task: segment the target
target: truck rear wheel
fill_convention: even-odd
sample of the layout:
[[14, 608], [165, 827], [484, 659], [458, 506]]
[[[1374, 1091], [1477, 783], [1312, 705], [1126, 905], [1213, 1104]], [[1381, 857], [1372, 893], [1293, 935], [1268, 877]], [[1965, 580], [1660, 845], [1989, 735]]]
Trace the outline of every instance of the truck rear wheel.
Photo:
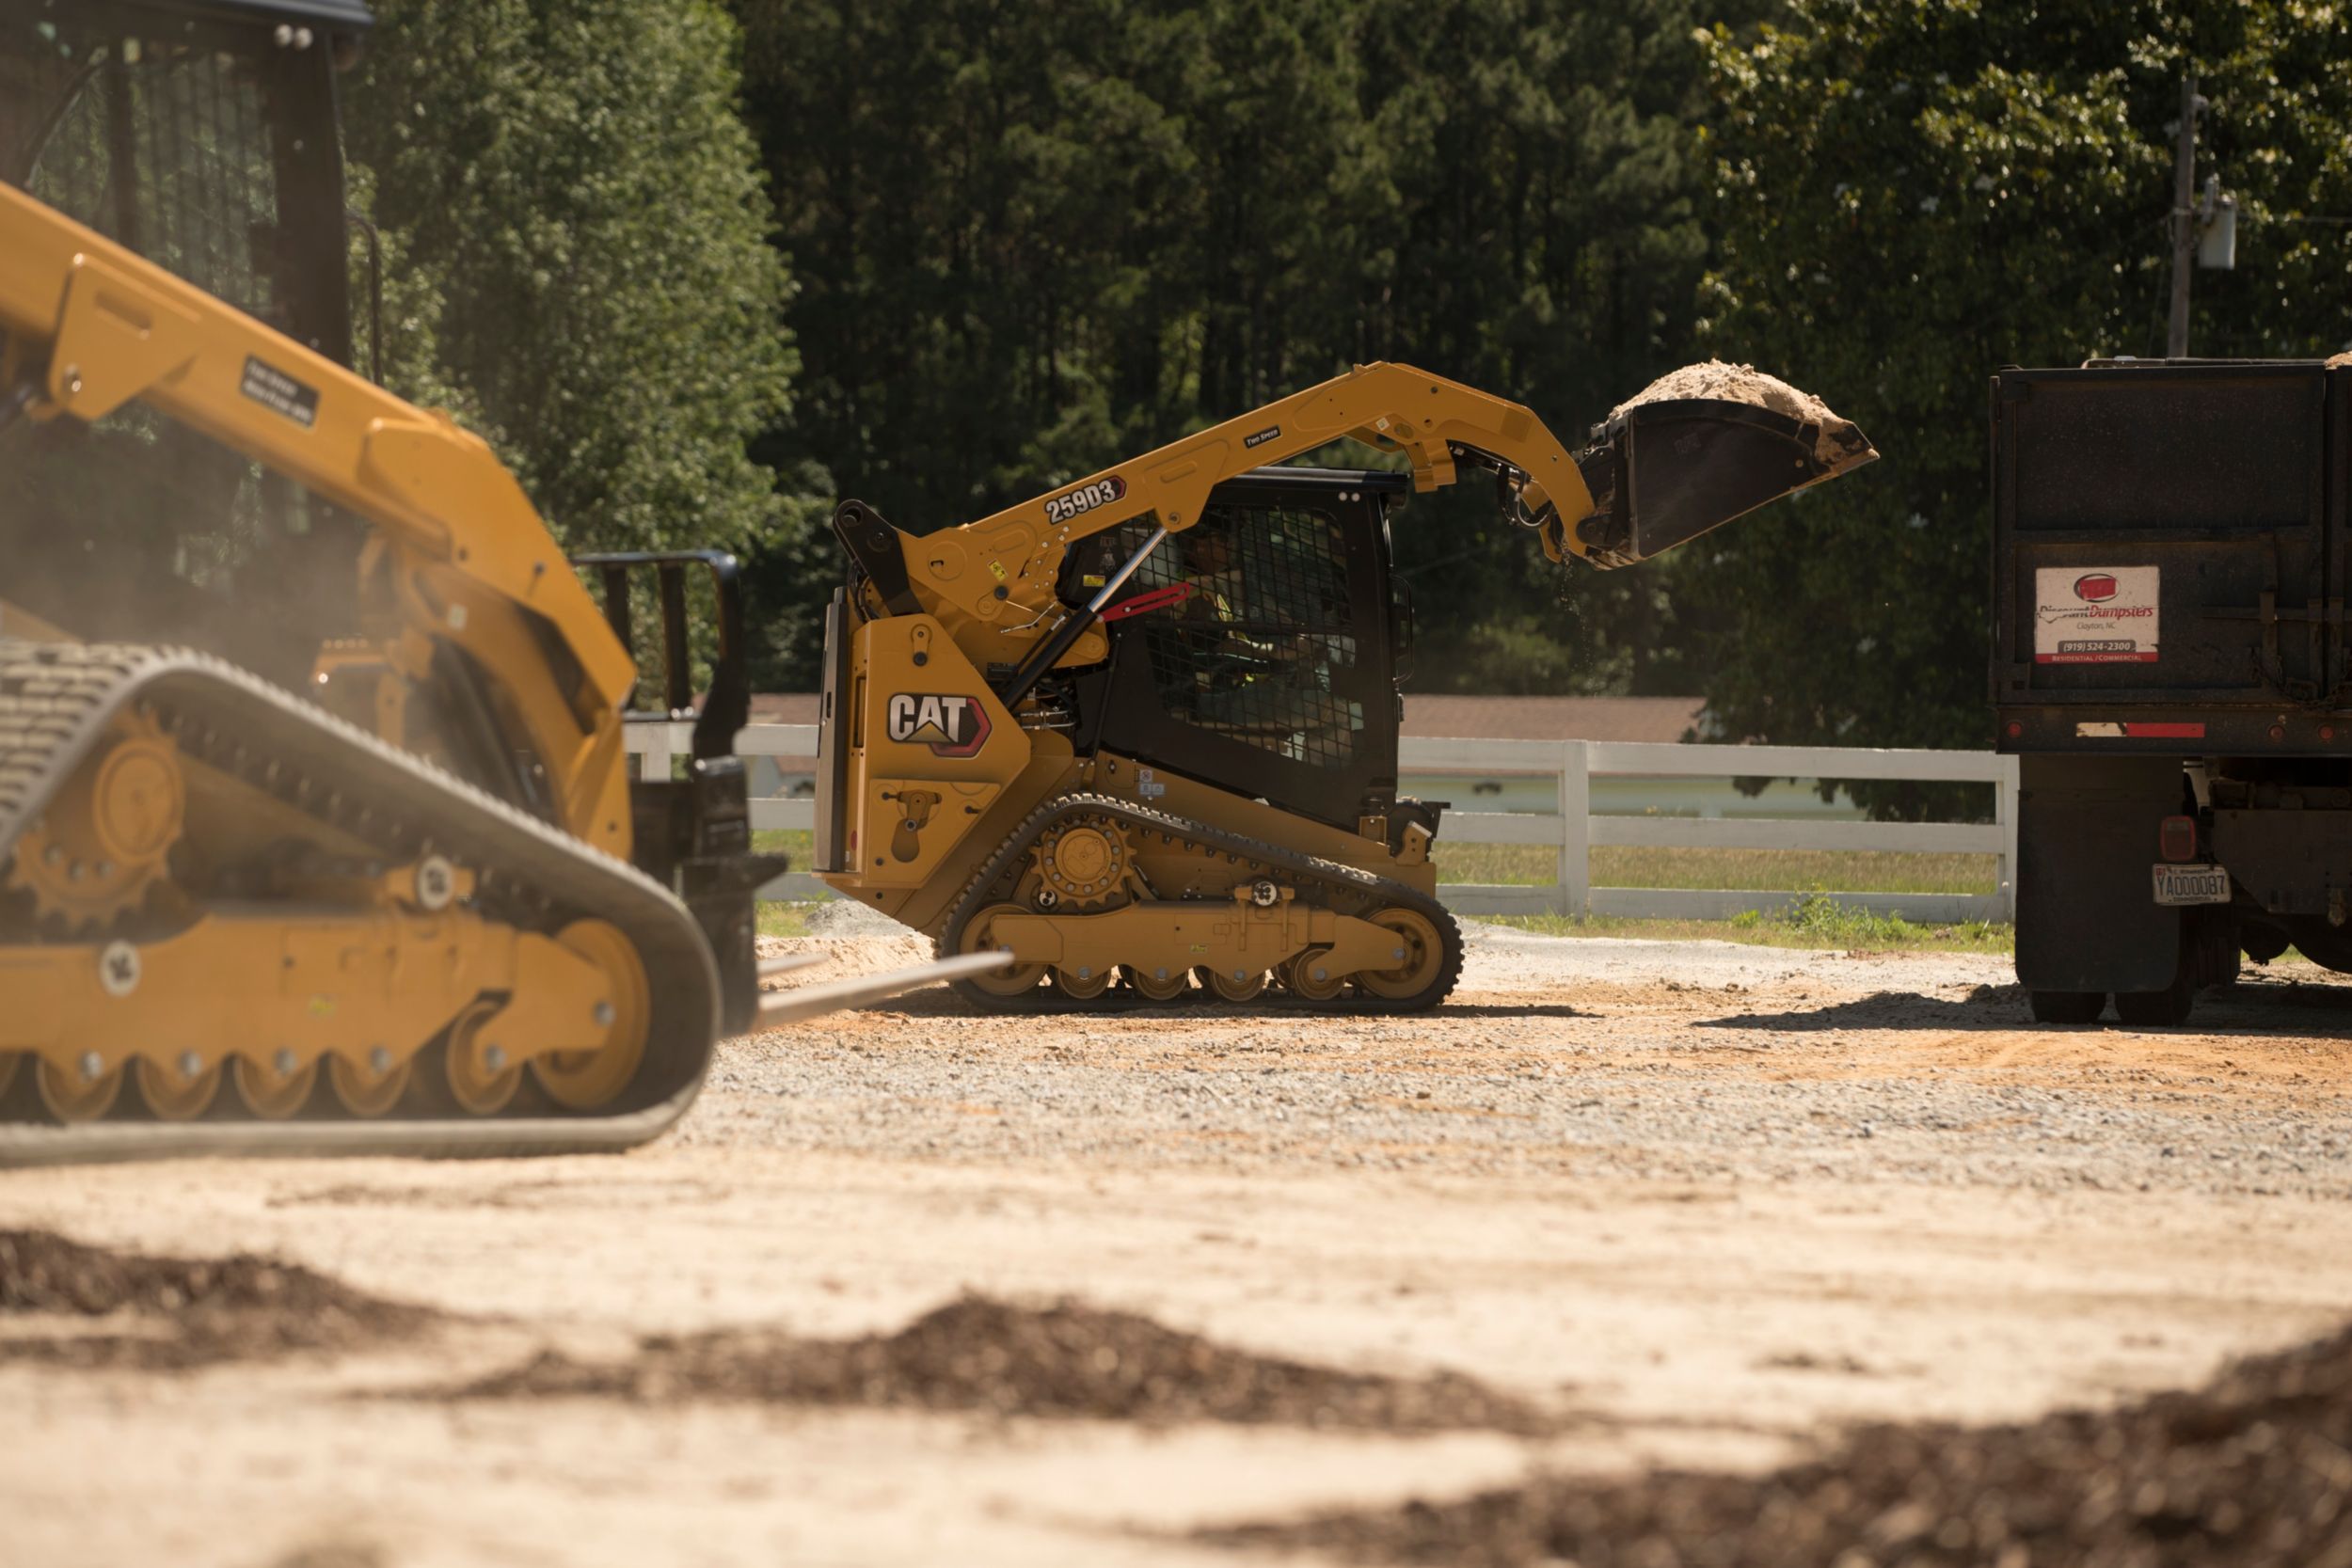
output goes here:
[[2098, 1020], [2106, 1005], [2106, 997], [2105, 992], [2035, 990], [2028, 994], [2032, 1017], [2040, 1023], [2058, 1025], [2089, 1024]]

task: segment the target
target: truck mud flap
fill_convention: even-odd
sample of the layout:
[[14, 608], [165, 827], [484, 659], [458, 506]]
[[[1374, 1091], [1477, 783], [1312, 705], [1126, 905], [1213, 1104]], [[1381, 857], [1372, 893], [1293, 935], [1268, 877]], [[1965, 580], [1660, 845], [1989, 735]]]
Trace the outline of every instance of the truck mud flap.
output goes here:
[[2101, 758], [2029, 755], [2021, 758], [2016, 900], [2016, 973], [2028, 990], [2078, 992], [2156, 992], [2170, 988], [2182, 960], [2182, 911], [2154, 903], [2151, 878], [2162, 818], [2183, 811], [2183, 772], [2177, 758]]

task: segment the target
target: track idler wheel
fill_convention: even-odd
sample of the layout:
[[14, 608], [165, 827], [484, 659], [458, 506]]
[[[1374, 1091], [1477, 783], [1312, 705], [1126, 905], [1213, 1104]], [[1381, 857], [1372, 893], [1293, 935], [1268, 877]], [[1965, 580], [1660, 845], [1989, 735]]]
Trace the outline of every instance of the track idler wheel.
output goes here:
[[281, 1120], [294, 1117], [309, 1102], [318, 1081], [319, 1064], [316, 1058], [296, 1067], [292, 1051], [282, 1051], [267, 1061], [242, 1054], [230, 1060], [229, 1076], [242, 1104], [259, 1120]]
[[87, 1053], [74, 1070], [64, 1069], [44, 1056], [36, 1069], [36, 1082], [41, 1102], [57, 1120], [70, 1123], [93, 1120], [106, 1114], [119, 1096], [126, 1074], [121, 1065], [94, 1073], [89, 1069], [100, 1064], [96, 1052]]
[[608, 1103], [628, 1086], [643, 1062], [652, 1019], [650, 987], [641, 955], [617, 927], [600, 919], [582, 919], [566, 926], [557, 938], [558, 943], [586, 958], [602, 972], [611, 989], [610, 1016], [600, 1011], [596, 1020], [606, 1033], [603, 1044], [594, 1051], [557, 1053], [533, 1058], [532, 1070], [551, 1098], [568, 1109], [585, 1110]]
[[1372, 923], [1397, 934], [1397, 945], [1392, 951], [1395, 961], [1391, 969], [1359, 971], [1353, 978], [1367, 994], [1388, 1001], [1408, 1002], [1420, 998], [1439, 981], [1446, 968], [1445, 943], [1435, 921], [1417, 910], [1390, 907], [1367, 917]]
[[205, 1069], [192, 1052], [169, 1063], [140, 1057], [134, 1069], [143, 1100], [151, 1113], [163, 1121], [189, 1121], [203, 1114], [215, 1099], [222, 1077], [222, 1067], [217, 1062]]
[[[1037, 989], [1043, 981], [1049, 966], [1041, 962], [1017, 965], [1001, 973], [974, 976], [956, 982], [959, 988], [969, 987], [972, 992], [993, 998], [1009, 999], [1024, 996]], [[1007, 902], [983, 907], [966, 922], [959, 938], [959, 954], [992, 952], [1003, 946], [992, 936], [991, 926], [998, 916], [1025, 914], [1030, 912], [1018, 903]]]

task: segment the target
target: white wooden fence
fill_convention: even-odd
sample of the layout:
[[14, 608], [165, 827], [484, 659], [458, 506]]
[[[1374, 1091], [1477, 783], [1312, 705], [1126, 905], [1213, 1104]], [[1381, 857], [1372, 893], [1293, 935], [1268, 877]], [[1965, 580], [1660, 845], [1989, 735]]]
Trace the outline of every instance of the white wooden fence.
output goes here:
[[[1971, 895], [1839, 891], [1839, 902], [1921, 922], [2012, 919], [2016, 837], [2017, 759], [1976, 752], [1616, 742], [1406, 738], [1401, 745], [1400, 768], [1410, 774], [1489, 778], [1498, 774], [1540, 775], [1556, 780], [1557, 810], [1551, 814], [1446, 811], [1440, 843], [1542, 846], [1557, 851], [1556, 882], [1541, 885], [1444, 884], [1441, 891], [1449, 907], [1467, 914], [1549, 911], [1648, 918], [1724, 919], [1743, 911], [1782, 909], [1803, 895], [1799, 892], [1627, 888], [1591, 885], [1589, 849], [1604, 845], [1669, 847], [1973, 853], [1998, 856], [1995, 892]], [[1988, 783], [1994, 786], [1994, 821], [1986, 823], [1912, 823], [1591, 814], [1590, 780], [1597, 775], [1713, 779], [1753, 777]], [[810, 760], [818, 750], [816, 726], [760, 724], [741, 731], [736, 748], [740, 755]], [[629, 725], [629, 749], [642, 753], [644, 777], [667, 777], [673, 756], [690, 751], [691, 728], [676, 723]], [[814, 800], [802, 799], [755, 798], [752, 809], [755, 828], [808, 830], [814, 827]], [[795, 872], [761, 890], [771, 898], [806, 898], [825, 892], [817, 879]]]

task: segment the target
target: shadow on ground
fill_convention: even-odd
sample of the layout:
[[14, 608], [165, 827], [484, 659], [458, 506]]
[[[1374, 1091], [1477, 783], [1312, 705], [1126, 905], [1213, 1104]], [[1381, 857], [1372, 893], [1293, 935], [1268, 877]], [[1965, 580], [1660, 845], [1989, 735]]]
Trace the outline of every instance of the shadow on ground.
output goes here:
[[[1831, 1030], [2051, 1032], [2122, 1027], [2114, 1019], [2111, 1006], [2100, 1022], [2083, 1025], [2041, 1024], [2032, 1020], [2024, 989], [2013, 986], [1978, 988], [1967, 999], [1955, 1000], [1900, 991], [1880, 991], [1862, 998], [1775, 1012], [1755, 1011], [1693, 1021], [1694, 1028], [1827, 1032]], [[2312, 983], [2261, 977], [2201, 993], [2189, 1021], [2172, 1032], [2191, 1034], [2343, 1036], [2352, 1023], [2352, 984]]]

